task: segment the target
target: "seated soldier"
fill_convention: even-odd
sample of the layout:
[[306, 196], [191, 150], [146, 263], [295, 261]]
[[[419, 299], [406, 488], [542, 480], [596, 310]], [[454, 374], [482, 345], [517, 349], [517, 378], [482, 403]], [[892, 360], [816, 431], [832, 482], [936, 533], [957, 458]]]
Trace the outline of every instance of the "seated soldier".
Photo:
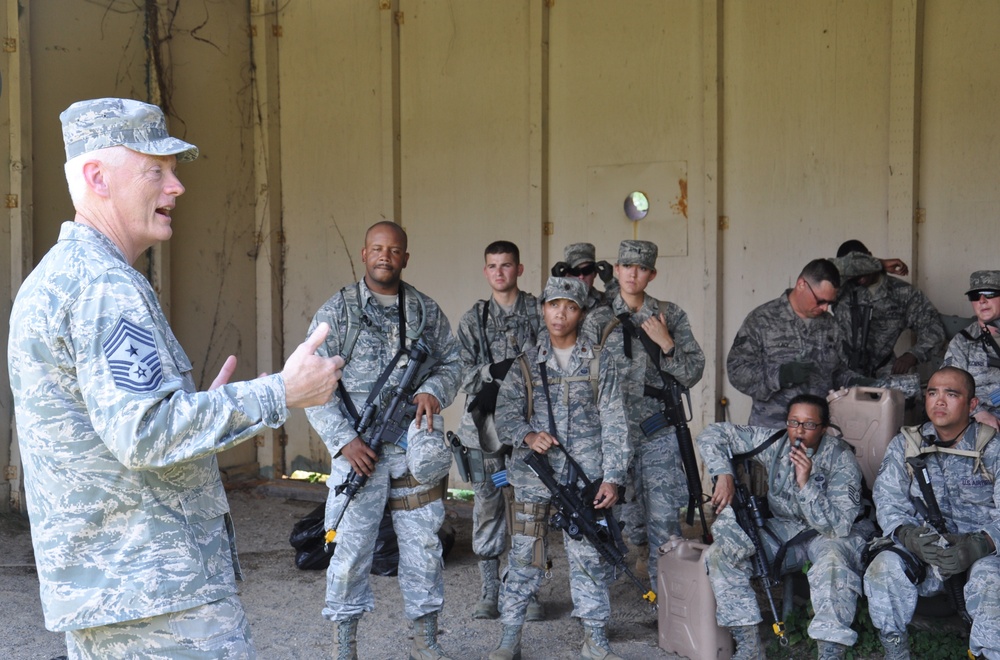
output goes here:
[[993, 428], [970, 417], [978, 405], [972, 375], [955, 367], [943, 367], [930, 378], [926, 394], [926, 411], [930, 421], [918, 427], [905, 427], [889, 444], [873, 490], [878, 523], [890, 536], [881, 543], [883, 551], [875, 555], [865, 573], [864, 586], [873, 625], [879, 629], [887, 660], [910, 659], [907, 625], [913, 617], [918, 597], [947, 591], [955, 606], [971, 620], [970, 652], [991, 659], [1000, 658], [1000, 557], [995, 553], [1000, 535], [1000, 483], [996, 479], [1000, 465], [1000, 446]]
[[753, 529], [766, 551], [768, 568], [777, 575], [789, 572], [811, 562], [807, 575], [815, 615], [808, 628], [808, 635], [818, 642], [818, 656], [821, 660], [843, 658], [858, 636], [850, 627], [854, 619], [857, 599], [862, 589], [860, 555], [875, 526], [868, 520], [855, 522], [861, 510], [860, 490], [862, 475], [850, 445], [838, 438], [826, 435], [830, 414], [825, 398], [803, 393], [790, 400], [786, 414], [785, 431], [724, 423], [710, 425], [696, 438], [705, 466], [716, 481], [711, 501], [719, 514], [712, 528], [714, 542], [705, 553], [705, 562], [716, 599], [718, 624], [730, 628], [737, 646], [734, 660], [764, 659], [757, 623], [763, 619], [750, 582], [755, 545], [735, 517], [732, 505], [736, 488], [731, 455], [755, 452], [754, 460], [767, 469], [767, 503], [772, 516], [765, 521], [763, 529]]

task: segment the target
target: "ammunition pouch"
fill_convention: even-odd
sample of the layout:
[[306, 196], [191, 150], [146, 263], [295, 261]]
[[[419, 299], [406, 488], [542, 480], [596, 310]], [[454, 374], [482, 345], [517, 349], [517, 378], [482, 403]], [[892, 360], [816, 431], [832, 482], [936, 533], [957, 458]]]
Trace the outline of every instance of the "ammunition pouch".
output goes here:
[[[388, 504], [390, 511], [397, 511], [401, 510], [410, 511], [417, 509], [444, 498], [447, 491], [447, 478], [443, 478], [429, 490], [389, 499]], [[411, 474], [407, 473], [403, 477], [390, 479], [390, 488], [408, 488], [422, 485]]]
[[[531, 565], [541, 570], [547, 570], [551, 567], [547, 560], [545, 539], [548, 533], [548, 522], [550, 507], [550, 502], [542, 503], [519, 502], [511, 498], [506, 509], [508, 530], [511, 536], [518, 535], [535, 537], [532, 560]], [[517, 520], [517, 513], [530, 518], [529, 520]]]

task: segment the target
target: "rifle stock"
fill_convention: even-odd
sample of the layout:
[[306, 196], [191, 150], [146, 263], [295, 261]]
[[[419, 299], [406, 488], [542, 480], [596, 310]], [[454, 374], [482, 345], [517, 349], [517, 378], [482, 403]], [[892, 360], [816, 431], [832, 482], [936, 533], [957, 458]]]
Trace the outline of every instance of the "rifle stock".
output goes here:
[[[409, 361], [403, 374], [398, 383], [393, 389], [389, 401], [382, 409], [376, 419], [376, 405], [366, 406], [355, 427], [357, 434], [376, 455], [379, 455], [384, 441], [396, 442], [405, 437], [408, 424], [404, 421], [411, 411], [407, 407], [409, 396], [421, 367], [430, 354], [429, 348], [421, 338], [408, 349]], [[335, 520], [326, 533], [325, 539], [327, 550], [335, 541], [337, 529], [349, 504], [357, 493], [367, 482], [369, 476], [358, 473], [352, 467], [346, 479], [334, 489], [336, 495], [346, 494], [346, 498]], [[375, 427], [369, 438], [363, 439], [374, 421]]]

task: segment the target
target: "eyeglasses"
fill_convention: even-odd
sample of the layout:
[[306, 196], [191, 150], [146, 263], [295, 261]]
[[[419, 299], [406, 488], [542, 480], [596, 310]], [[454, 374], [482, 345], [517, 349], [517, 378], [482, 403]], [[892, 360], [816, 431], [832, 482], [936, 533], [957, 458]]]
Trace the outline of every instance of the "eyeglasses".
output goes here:
[[1000, 291], [994, 290], [982, 290], [980, 291], [973, 291], [968, 293], [967, 295], [969, 302], [977, 302], [982, 297], [989, 299], [1000, 297]]
[[815, 430], [821, 427], [822, 423], [810, 421], [802, 422], [798, 420], [786, 420], [786, 427], [792, 429], [799, 428], [800, 426], [809, 431]]
[[569, 266], [563, 262], [559, 262], [553, 268], [553, 275], [560, 277], [573, 277], [588, 276], [597, 272], [597, 264], [591, 263], [575, 268]]
[[803, 280], [806, 284], [814, 298], [817, 306], [830, 305], [834, 304], [837, 301], [833, 300], [825, 300], [819, 298], [810, 284], [804, 277]]

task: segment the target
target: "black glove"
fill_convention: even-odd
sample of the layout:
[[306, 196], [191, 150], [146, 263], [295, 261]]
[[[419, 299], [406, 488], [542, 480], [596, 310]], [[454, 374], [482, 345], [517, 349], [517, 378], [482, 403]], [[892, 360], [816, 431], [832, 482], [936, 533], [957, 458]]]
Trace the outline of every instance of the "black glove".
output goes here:
[[563, 277], [567, 276], [569, 265], [565, 262], [558, 262], [552, 266], [551, 271], [552, 276], [559, 277]]
[[810, 375], [815, 369], [814, 363], [810, 362], [803, 362], [793, 361], [782, 364], [779, 369], [779, 382], [782, 387], [790, 387], [794, 385], [805, 384], [808, 380]]
[[927, 526], [901, 525], [895, 530], [895, 536], [899, 543], [925, 563], [934, 563], [931, 559], [936, 559], [938, 551], [942, 549], [940, 545], [941, 536], [933, 529]]
[[489, 415], [495, 413], [497, 397], [500, 386], [500, 381], [494, 381], [484, 384], [480, 390], [470, 401], [466, 410], [470, 413], [477, 410], [484, 415]]
[[945, 539], [949, 542], [949, 546], [944, 548], [936, 548], [932, 556], [928, 557], [927, 562], [939, 567], [942, 577], [946, 579], [952, 575], [958, 574], [963, 572], [979, 559], [993, 553], [994, 549], [988, 536], [984, 531], [965, 534], [946, 534]]
[[606, 261], [603, 260], [596, 263], [597, 272], [601, 280], [605, 285], [609, 283], [614, 276], [613, 266]]
[[504, 360], [491, 364], [489, 368], [489, 372], [494, 381], [502, 381], [506, 376], [515, 359], [516, 358], [509, 358]]

